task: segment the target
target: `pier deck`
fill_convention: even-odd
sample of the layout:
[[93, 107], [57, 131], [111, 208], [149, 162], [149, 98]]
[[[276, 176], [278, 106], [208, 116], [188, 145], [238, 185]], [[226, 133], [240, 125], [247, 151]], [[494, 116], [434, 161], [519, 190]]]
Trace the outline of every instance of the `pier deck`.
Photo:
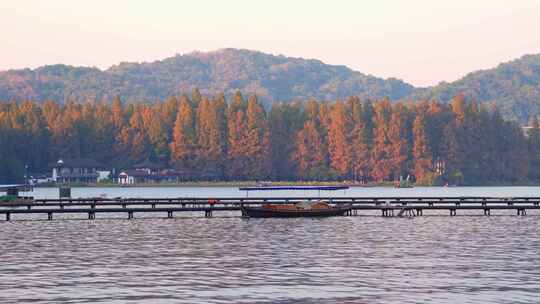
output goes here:
[[241, 211], [241, 206], [259, 206], [266, 203], [279, 204], [288, 204], [308, 200], [321, 200], [334, 205], [346, 204], [352, 206], [348, 216], [359, 215], [364, 211], [379, 211], [382, 216], [423, 216], [425, 211], [448, 211], [450, 216], [455, 216], [460, 210], [476, 210], [481, 211], [483, 215], [490, 216], [492, 210], [514, 210], [515, 214], [523, 216], [527, 214], [527, 210], [535, 210], [540, 209], [540, 197], [258, 197], [251, 198], [104, 198], [38, 199], [28, 202], [5, 203], [0, 205], [0, 214], [4, 214], [7, 221], [12, 220], [12, 215], [35, 214], [42, 214], [47, 215], [47, 219], [52, 220], [54, 214], [86, 214], [89, 219], [96, 219], [96, 214], [113, 213], [121, 213], [126, 214], [128, 219], [133, 219], [135, 214], [148, 213], [161, 213], [172, 219], [174, 213], [185, 212], [200, 212], [206, 217], [212, 217], [214, 212], [231, 211]]

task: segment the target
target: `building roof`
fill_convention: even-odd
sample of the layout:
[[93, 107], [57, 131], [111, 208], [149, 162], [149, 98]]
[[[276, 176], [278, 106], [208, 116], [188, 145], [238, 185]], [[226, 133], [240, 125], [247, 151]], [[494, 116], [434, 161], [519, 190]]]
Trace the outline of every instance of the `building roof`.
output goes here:
[[131, 169], [126, 169], [128, 170], [123, 170], [117, 175], [119, 176], [123, 174], [127, 174], [128, 176], [141, 177], [152, 176], [146, 172], [141, 170]]

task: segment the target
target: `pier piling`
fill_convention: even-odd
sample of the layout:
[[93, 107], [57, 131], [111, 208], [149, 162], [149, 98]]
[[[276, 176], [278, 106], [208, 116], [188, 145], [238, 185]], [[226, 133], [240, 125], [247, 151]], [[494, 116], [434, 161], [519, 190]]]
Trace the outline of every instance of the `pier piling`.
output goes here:
[[331, 197], [308, 197], [220, 198], [213, 197], [209, 198], [102, 198], [36, 199], [17, 202], [1, 203], [0, 214], [5, 214], [7, 222], [12, 219], [11, 214], [47, 214], [47, 219], [52, 221], [54, 213], [68, 213], [88, 215], [89, 220], [95, 219], [95, 213], [127, 213], [127, 219], [134, 219], [134, 212], [167, 214], [167, 218], [173, 218], [173, 212], [204, 212], [205, 218], [213, 218], [214, 212], [233, 211], [240, 211], [242, 216], [246, 216], [242, 210], [242, 206], [260, 206], [266, 204], [293, 204], [311, 199], [326, 202], [332, 205], [351, 208], [344, 215], [353, 216], [372, 211], [381, 212], [382, 217], [403, 216], [424, 216], [424, 211], [433, 212], [449, 211], [450, 216], [456, 216], [457, 210], [470, 211], [475, 211], [486, 216], [491, 216], [491, 210], [502, 210], [511, 211], [514, 215], [525, 216], [529, 210], [540, 210], [540, 197], [514, 197], [510, 198], [496, 197]]

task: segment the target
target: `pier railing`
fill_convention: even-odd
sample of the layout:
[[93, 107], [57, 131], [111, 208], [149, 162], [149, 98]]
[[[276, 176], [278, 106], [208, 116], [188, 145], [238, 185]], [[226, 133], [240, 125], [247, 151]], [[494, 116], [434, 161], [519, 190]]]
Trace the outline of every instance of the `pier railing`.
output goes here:
[[540, 209], [540, 197], [494, 197], [472, 196], [461, 196], [459, 197], [249, 197], [210, 197], [198, 198], [188, 197], [166, 198], [76, 198], [54, 199], [35, 199], [31, 201], [12, 202], [0, 204], [0, 213], [5, 215], [6, 220], [10, 220], [12, 214], [47, 214], [47, 219], [52, 219], [55, 213], [87, 213], [89, 219], [94, 219], [96, 213], [127, 213], [128, 218], [133, 218], [135, 213], [166, 213], [169, 218], [176, 212], [204, 212], [205, 217], [212, 217], [214, 212], [225, 211], [240, 211], [242, 206], [258, 206], [269, 203], [274, 204], [290, 204], [308, 200], [315, 201], [323, 201], [333, 205], [348, 205], [352, 209], [347, 215], [357, 215], [361, 211], [380, 211], [383, 216], [402, 216], [421, 216], [427, 210], [448, 210], [451, 216], [456, 215], [458, 210], [480, 210], [485, 215], [491, 215], [491, 210], [514, 210], [519, 215], [525, 215], [527, 210]]

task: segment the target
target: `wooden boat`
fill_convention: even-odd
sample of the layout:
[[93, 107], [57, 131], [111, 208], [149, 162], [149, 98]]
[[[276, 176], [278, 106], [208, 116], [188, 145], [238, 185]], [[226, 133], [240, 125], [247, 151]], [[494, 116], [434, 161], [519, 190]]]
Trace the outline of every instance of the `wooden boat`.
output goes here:
[[342, 216], [347, 212], [351, 210], [351, 205], [341, 206], [331, 206], [324, 202], [302, 202], [295, 204], [265, 204], [260, 207], [248, 207], [242, 206], [241, 208], [243, 216], [255, 218], [270, 218], [274, 217], [279, 218], [308, 217], [319, 217], [338, 216]]

